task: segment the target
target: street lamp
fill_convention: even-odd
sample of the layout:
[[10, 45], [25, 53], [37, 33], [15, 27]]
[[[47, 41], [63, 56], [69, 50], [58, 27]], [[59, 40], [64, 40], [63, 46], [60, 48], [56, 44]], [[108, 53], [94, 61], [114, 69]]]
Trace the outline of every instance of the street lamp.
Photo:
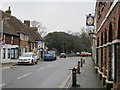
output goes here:
[[4, 21], [10, 19], [9, 17], [5, 17], [7, 18], [3, 18], [1, 21], [1, 31], [0, 44], [0, 50], [1, 54], [0, 59], [0, 63], [2, 63], [3, 51], [3, 45], [2, 47], [3, 39], [3, 27]]

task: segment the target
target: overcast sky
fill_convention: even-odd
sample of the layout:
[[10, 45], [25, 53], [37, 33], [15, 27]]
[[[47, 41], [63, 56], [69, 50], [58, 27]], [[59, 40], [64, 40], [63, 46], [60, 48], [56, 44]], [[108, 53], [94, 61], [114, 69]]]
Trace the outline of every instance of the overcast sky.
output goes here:
[[95, 1], [90, 2], [82, 1], [81, 2], [73, 0], [69, 0], [71, 1], [69, 3], [68, 1], [64, 2], [63, 1], [59, 2], [54, 0], [51, 1], [53, 2], [40, 2], [34, 1], [28, 2], [24, 0], [24, 2], [17, 0], [20, 2], [17, 2], [14, 0], [14, 2], [9, 0], [10, 1], [2, 2], [2, 7], [0, 7], [3, 11], [7, 10], [9, 6], [11, 7], [12, 15], [16, 17], [22, 21], [27, 20], [33, 21], [37, 21], [41, 22], [43, 26], [47, 28], [47, 32], [59, 31], [63, 31], [68, 32], [66, 31], [71, 30], [73, 32], [80, 32], [80, 30], [81, 28], [86, 26], [86, 15], [90, 13], [94, 14], [95, 10]]

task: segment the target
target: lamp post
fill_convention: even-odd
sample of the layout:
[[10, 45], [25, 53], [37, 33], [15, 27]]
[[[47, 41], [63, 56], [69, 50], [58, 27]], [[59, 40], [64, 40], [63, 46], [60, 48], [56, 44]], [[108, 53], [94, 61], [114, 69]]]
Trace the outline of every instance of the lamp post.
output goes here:
[[0, 50], [1, 54], [0, 59], [0, 63], [2, 63], [3, 53], [3, 44], [2, 46], [3, 42], [3, 27], [4, 21], [10, 19], [9, 17], [5, 17], [7, 18], [3, 18], [1, 21], [1, 31], [0, 44], [1, 44], [0, 47], [1, 45]]

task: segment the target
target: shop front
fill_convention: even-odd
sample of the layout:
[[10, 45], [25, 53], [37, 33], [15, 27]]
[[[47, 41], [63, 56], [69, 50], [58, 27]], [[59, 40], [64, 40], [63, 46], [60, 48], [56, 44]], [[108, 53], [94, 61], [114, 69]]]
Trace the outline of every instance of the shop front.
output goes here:
[[18, 59], [19, 56], [18, 55], [19, 46], [17, 45], [12, 45], [7, 44], [3, 45], [3, 55], [2, 56], [3, 60], [6, 59]]

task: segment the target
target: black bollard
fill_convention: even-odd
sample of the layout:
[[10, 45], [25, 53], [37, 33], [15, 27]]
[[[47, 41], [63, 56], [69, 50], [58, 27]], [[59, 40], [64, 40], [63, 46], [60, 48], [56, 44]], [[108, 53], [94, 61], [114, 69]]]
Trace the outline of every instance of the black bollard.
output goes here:
[[80, 61], [78, 61], [77, 73], [81, 73], [80, 70]]
[[74, 67], [72, 70], [72, 87], [73, 87], [77, 86], [76, 79], [76, 69]]
[[81, 67], [83, 67], [83, 59], [81, 57]]

